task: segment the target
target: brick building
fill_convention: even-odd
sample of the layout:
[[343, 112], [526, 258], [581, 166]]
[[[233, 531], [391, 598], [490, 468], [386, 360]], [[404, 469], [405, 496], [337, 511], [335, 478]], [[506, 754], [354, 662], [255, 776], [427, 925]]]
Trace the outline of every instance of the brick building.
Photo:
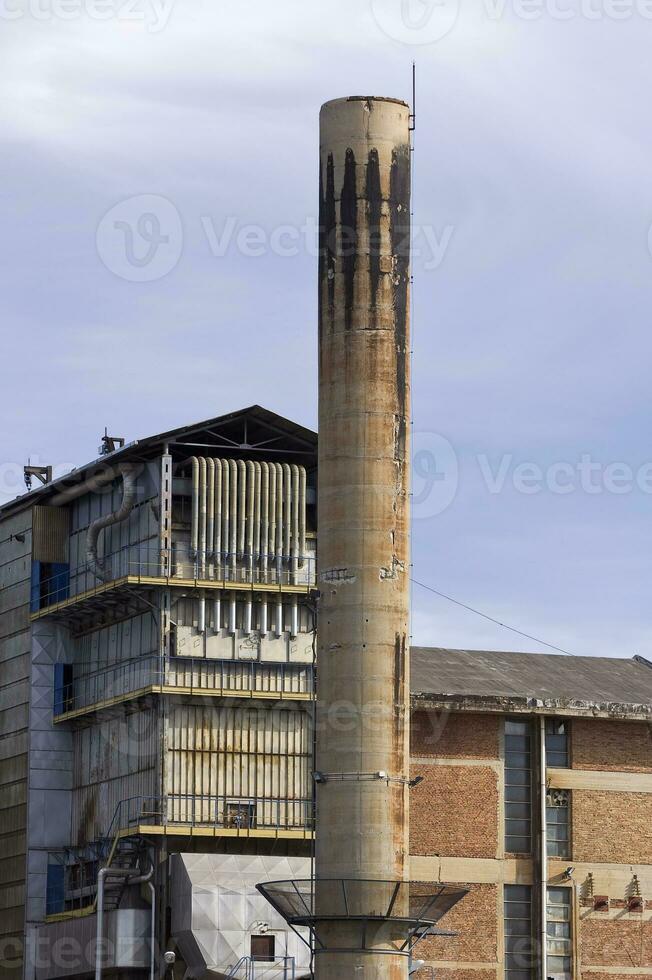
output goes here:
[[637, 656], [631, 660], [413, 648], [412, 653], [412, 776], [423, 780], [412, 790], [411, 875], [414, 879], [466, 884], [470, 892], [446, 917], [445, 927], [459, 932], [457, 938], [430, 938], [417, 947], [424, 964], [418, 977], [436, 976], [440, 980], [527, 980], [542, 976], [563, 980], [629, 980], [633, 977], [652, 977], [652, 664]]

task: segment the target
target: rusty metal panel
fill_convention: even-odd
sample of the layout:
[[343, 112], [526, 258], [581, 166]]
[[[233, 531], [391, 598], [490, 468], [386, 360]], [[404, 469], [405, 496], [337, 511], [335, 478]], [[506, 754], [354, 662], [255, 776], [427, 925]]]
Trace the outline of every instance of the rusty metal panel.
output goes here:
[[157, 771], [159, 726], [157, 713], [153, 710], [142, 710], [132, 713], [124, 713], [75, 732], [73, 740], [74, 764], [74, 779], [72, 817], [73, 841], [77, 844], [86, 843], [106, 834], [118, 804], [129, 799], [157, 796]]

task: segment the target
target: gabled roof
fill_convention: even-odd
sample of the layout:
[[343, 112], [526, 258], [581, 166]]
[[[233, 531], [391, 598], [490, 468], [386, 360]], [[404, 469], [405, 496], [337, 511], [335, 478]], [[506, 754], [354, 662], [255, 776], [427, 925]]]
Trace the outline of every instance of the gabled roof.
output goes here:
[[49, 499], [65, 491], [70, 491], [95, 473], [108, 472], [122, 462], [129, 460], [147, 461], [161, 454], [167, 445], [176, 462], [192, 455], [221, 455], [272, 458], [276, 455], [296, 459], [308, 467], [316, 464], [317, 436], [315, 432], [258, 405], [253, 406], [130, 442], [113, 453], [99, 457], [46, 485], [24, 494], [0, 507], [0, 519], [37, 503], [47, 503]]
[[641, 657], [626, 659], [595, 657], [578, 657], [544, 654], [517, 653], [413, 647], [411, 651], [411, 687], [413, 700], [470, 711], [531, 712], [645, 719], [652, 719], [652, 664]]

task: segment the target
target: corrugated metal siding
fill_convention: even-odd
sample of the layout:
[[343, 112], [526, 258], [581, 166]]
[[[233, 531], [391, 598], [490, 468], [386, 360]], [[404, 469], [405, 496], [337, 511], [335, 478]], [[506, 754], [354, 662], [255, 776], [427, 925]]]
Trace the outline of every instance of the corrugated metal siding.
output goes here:
[[68, 563], [70, 525], [70, 513], [68, 508], [58, 507], [34, 506], [33, 511], [33, 560], [50, 563]]
[[274, 708], [262, 706], [194, 705], [190, 703], [173, 703], [170, 708], [167, 757], [167, 794], [177, 798], [201, 797], [269, 800], [305, 800], [310, 797], [311, 719], [309, 711], [294, 707]]
[[[24, 916], [26, 864], [27, 780], [28, 771], [27, 740], [31, 639], [29, 617], [31, 554], [31, 511], [27, 510], [0, 523], [0, 540], [2, 548], [0, 563], [0, 721], [0, 853], [2, 857], [2, 872], [0, 876], [0, 946], [6, 939], [22, 936]], [[7, 967], [3, 972], [8, 979], [22, 975], [19, 955], [16, 967]], [[17, 534], [25, 539], [19, 540]]]
[[159, 724], [157, 710], [149, 709], [105, 720], [98, 724], [74, 732], [73, 841], [79, 845], [106, 834], [118, 804], [134, 797], [157, 796], [157, 767]]
[[[159, 524], [157, 511], [158, 497], [158, 487], [154, 485], [151, 474], [146, 470], [138, 477], [139, 501], [125, 520], [101, 531], [98, 550], [100, 556], [112, 556], [106, 563], [115, 578], [128, 574], [158, 574], [159, 562]], [[77, 499], [71, 506], [70, 564], [71, 570], [70, 594], [75, 595], [92, 588], [98, 584], [98, 579], [86, 570], [86, 539], [89, 525], [99, 517], [112, 513], [120, 507], [122, 499], [122, 485], [120, 480], [101, 492], [87, 494]]]

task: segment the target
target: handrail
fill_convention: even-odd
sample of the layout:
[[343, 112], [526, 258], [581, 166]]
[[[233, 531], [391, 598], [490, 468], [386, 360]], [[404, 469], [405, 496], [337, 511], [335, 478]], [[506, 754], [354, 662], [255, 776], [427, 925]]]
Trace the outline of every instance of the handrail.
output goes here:
[[91, 672], [73, 675], [72, 681], [64, 685], [55, 701], [55, 716], [126, 696], [137, 691], [164, 686], [199, 693], [218, 691], [253, 696], [257, 694], [287, 697], [314, 694], [314, 673], [312, 664], [199, 658], [172, 655], [167, 666], [161, 669], [161, 658], [153, 653], [143, 658], [118, 662]]
[[226, 975], [226, 980], [236, 980], [238, 973], [241, 968], [246, 967], [246, 972], [243, 980], [254, 980], [256, 964], [266, 965], [267, 969], [272, 969], [279, 964], [283, 964], [283, 974], [284, 980], [294, 980], [296, 972], [296, 962], [295, 957], [289, 956], [279, 957], [271, 962], [263, 960], [257, 960], [251, 956], [245, 955], [234, 965]]
[[[296, 567], [296, 555], [266, 555], [253, 559], [248, 554], [239, 555], [234, 566], [229, 553], [223, 553], [202, 565], [198, 558], [181, 552], [151, 548], [142, 549], [137, 545], [128, 545], [102, 558], [107, 578], [97, 579], [91, 563], [85, 562], [58, 571], [41, 582], [39, 608], [44, 609], [62, 600], [65, 585], [65, 599], [74, 599], [75, 595], [69, 592], [74, 580], [84, 576], [88, 578], [87, 587], [76, 589], [76, 594], [89, 594], [103, 592], [115, 581], [128, 577], [151, 579], [209, 582], [216, 586], [228, 589], [229, 585], [245, 584], [310, 586], [316, 583], [316, 554], [302, 556], [300, 566]], [[51, 591], [44, 591], [49, 585]]]

